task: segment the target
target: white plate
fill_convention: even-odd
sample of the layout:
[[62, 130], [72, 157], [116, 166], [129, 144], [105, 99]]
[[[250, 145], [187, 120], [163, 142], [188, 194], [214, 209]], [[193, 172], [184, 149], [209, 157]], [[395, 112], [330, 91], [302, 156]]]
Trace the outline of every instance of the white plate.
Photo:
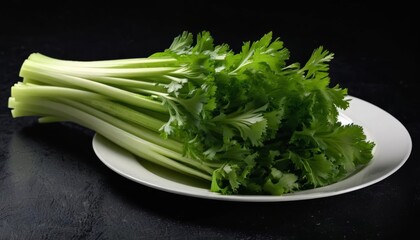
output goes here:
[[154, 165], [142, 159], [136, 158], [131, 154], [96, 133], [93, 139], [93, 148], [98, 157], [104, 164], [117, 173], [129, 179], [144, 185], [164, 191], [187, 196], [209, 199], [231, 201], [254, 202], [273, 202], [303, 200], [332, 196], [357, 190], [379, 182], [389, 176], [400, 168], [407, 160], [411, 152], [412, 144], [410, 136], [405, 127], [395, 118], [383, 110], [363, 100], [353, 97], [349, 97], [351, 99], [350, 107], [343, 112], [342, 121], [351, 122], [362, 126], [368, 138], [376, 143], [374, 151], [374, 157], [368, 165], [355, 174], [341, 181], [331, 185], [314, 189], [305, 190], [280, 196], [252, 195], [223, 195], [209, 191], [209, 184], [205, 182], [197, 182], [197, 180], [187, 177], [181, 175]]

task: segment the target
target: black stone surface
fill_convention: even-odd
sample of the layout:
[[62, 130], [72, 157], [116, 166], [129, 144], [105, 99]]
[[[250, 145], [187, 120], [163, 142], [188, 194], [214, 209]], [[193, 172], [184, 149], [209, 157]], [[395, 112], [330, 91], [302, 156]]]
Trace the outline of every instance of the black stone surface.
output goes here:
[[[76, 10], [62, 6], [61, 10], [10, 8], [0, 8], [0, 239], [394, 239], [407, 233], [417, 233], [420, 225], [420, 167], [417, 143], [419, 139], [419, 41], [414, 8], [390, 6], [386, 11], [361, 4], [337, 5], [304, 10], [297, 4], [291, 8], [279, 8], [266, 2], [267, 6], [210, 4], [201, 6], [186, 1], [184, 7], [174, 5], [169, 8], [111, 8], [91, 10], [80, 7]], [[391, 114], [403, 123], [412, 137], [413, 149], [409, 159], [398, 171], [382, 181], [357, 191], [327, 198], [292, 202], [264, 203], [246, 203], [214, 201], [181, 196], [152, 189], [125, 179], [108, 168], [97, 158], [91, 146], [94, 132], [71, 124], [38, 124], [34, 118], [12, 119], [7, 104], [11, 85], [20, 80], [17, 74], [21, 64], [30, 53], [37, 52], [63, 59], [86, 60], [144, 57], [168, 47], [173, 38], [185, 29], [194, 33], [209, 29], [218, 43], [227, 42], [237, 51], [244, 40], [255, 40], [269, 31], [282, 38], [292, 54], [292, 61], [305, 61], [314, 48], [322, 45], [336, 54], [331, 67], [332, 82], [348, 88], [349, 94], [373, 103]]]

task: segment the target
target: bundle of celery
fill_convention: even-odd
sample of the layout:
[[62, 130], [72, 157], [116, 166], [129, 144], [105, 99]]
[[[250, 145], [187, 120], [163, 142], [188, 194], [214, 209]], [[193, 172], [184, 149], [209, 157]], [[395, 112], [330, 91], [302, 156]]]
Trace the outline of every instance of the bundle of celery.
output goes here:
[[20, 76], [24, 79], [12, 87], [9, 102], [13, 117], [38, 116], [41, 123], [69, 121], [93, 130], [139, 157], [184, 174], [207, 180], [211, 191], [227, 194], [266, 194], [279, 195], [295, 191], [323, 186], [339, 181], [366, 164], [371, 160], [374, 143], [367, 140], [362, 128], [356, 124], [342, 125], [338, 120], [338, 109], [346, 109], [350, 103], [345, 99], [348, 91], [337, 86], [330, 87], [329, 64], [334, 55], [321, 47], [315, 50], [305, 65], [297, 63], [287, 64], [289, 53], [280, 39], [272, 39], [272, 33], [265, 34], [259, 41], [244, 43], [240, 53], [236, 53], [226, 44], [214, 45], [212, 36], [207, 32], [197, 34], [195, 42], [191, 33], [185, 32], [176, 37], [169, 48], [145, 58], [92, 61], [74, 61], [54, 59], [37, 53], [31, 54], [21, 67]]

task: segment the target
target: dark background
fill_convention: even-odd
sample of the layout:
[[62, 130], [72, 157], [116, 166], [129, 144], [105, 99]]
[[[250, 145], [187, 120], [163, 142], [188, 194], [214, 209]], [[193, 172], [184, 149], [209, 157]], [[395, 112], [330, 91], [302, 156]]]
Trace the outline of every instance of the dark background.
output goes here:
[[[420, 223], [420, 210], [419, 152], [416, 146], [419, 136], [418, 106], [419, 56], [419, 26], [415, 25], [415, 8], [404, 4], [371, 6], [356, 3], [330, 4], [317, 3], [307, 6], [300, 2], [292, 6], [261, 1], [250, 4], [177, 2], [169, 5], [159, 2], [153, 7], [128, 5], [124, 8], [108, 7], [86, 9], [84, 5], [55, 3], [56, 9], [42, 8], [0, 8], [0, 239], [266, 239], [392, 239], [408, 233], [416, 233]], [[168, 47], [174, 37], [185, 30], [195, 33], [209, 29], [217, 43], [227, 43], [238, 51], [243, 41], [256, 40], [269, 31], [282, 39], [291, 52], [291, 61], [305, 62], [315, 47], [322, 45], [335, 54], [330, 71], [333, 83], [348, 88], [349, 94], [370, 102], [390, 113], [404, 124], [412, 137], [413, 149], [407, 162], [396, 172], [381, 182], [354, 192], [327, 198], [292, 202], [256, 203], [225, 202], [185, 197], [155, 190], [130, 181], [118, 175], [101, 163], [91, 148], [93, 132], [70, 124], [38, 124], [34, 118], [12, 119], [7, 104], [11, 85], [20, 80], [17, 74], [21, 64], [30, 53], [39, 52], [57, 58], [77, 60], [90, 60], [144, 57]]]

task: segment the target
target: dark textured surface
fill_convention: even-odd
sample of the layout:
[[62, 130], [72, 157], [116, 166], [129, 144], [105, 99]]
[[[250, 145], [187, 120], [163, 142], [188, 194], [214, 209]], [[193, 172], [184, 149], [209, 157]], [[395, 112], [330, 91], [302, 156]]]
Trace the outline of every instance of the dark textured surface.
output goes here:
[[[63, 11], [0, 9], [0, 239], [308, 239], [393, 239], [405, 233], [415, 232], [420, 224], [420, 183], [419, 179], [420, 165], [417, 145], [419, 134], [418, 60], [418, 28], [409, 7], [392, 11], [382, 11], [355, 4], [331, 9], [292, 12], [275, 9], [232, 7], [220, 10], [219, 6], [197, 8], [188, 14], [183, 13], [189, 9], [169, 11], [150, 9], [120, 9]], [[276, 36], [280, 36], [291, 51], [293, 60], [302, 61], [308, 58], [314, 48], [323, 45], [336, 55], [331, 67], [332, 81], [348, 88], [350, 94], [375, 104], [399, 119], [411, 134], [413, 145], [411, 156], [402, 168], [381, 182], [357, 191], [333, 197], [304, 201], [272, 203], [247, 203], [212, 201], [181, 196], [155, 190], [132, 182], [118, 175], [101, 163], [91, 148], [93, 132], [70, 124], [39, 124], [32, 118], [12, 119], [6, 104], [11, 85], [19, 80], [18, 73], [21, 63], [31, 52], [39, 52], [59, 58], [81, 60], [108, 59], [145, 56], [168, 47], [173, 38], [183, 30], [193, 31], [210, 30], [218, 43], [226, 42], [237, 49], [244, 40], [255, 40], [265, 33], [272, 30]]]

